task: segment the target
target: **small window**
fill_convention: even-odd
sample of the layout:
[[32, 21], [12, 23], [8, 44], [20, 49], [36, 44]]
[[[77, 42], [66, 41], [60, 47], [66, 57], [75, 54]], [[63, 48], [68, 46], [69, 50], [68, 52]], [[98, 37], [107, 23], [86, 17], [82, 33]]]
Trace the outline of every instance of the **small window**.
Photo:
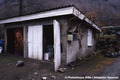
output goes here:
[[92, 42], [92, 30], [88, 28], [88, 46], [92, 46], [93, 45]]

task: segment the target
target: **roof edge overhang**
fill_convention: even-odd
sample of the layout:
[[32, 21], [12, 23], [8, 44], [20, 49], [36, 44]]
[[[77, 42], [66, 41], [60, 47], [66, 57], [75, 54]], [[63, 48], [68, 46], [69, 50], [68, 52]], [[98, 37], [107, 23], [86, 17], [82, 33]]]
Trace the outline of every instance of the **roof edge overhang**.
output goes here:
[[38, 13], [34, 14], [27, 15], [16, 17], [11, 18], [2, 20], [0, 20], [0, 24], [4, 24], [9, 23], [18, 22], [32, 20], [44, 18], [53, 17], [67, 15], [71, 15], [71, 14], [77, 17], [81, 20], [84, 20], [88, 23], [94, 28], [101, 32], [101, 29], [91, 21], [87, 18], [78, 10], [77, 11], [77, 7], [76, 9], [73, 5], [72, 7], [69, 7], [57, 9], [43, 12]]

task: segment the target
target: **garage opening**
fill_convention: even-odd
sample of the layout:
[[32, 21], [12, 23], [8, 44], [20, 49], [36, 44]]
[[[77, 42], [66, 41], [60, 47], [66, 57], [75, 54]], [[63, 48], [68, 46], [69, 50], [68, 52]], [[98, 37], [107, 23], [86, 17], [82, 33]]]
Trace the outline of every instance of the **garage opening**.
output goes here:
[[48, 60], [47, 59], [51, 61], [53, 61], [54, 57], [54, 47], [53, 49], [54, 43], [54, 38], [53, 34], [54, 36], [53, 25], [44, 25], [43, 28], [43, 56], [44, 60]]
[[23, 28], [8, 28], [7, 31], [7, 52], [11, 54], [13, 54], [17, 56], [23, 56]]

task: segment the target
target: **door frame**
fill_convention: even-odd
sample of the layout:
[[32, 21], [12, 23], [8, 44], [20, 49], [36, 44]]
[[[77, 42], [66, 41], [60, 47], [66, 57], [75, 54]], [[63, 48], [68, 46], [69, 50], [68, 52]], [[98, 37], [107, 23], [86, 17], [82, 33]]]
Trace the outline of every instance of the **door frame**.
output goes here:
[[[57, 20], [53, 20], [52, 26], [53, 24], [53, 29], [54, 43], [54, 71], [57, 71], [61, 64], [61, 48], [60, 41], [61, 43], [60, 32], [60, 25], [58, 21]], [[43, 53], [43, 48], [42, 50], [42, 55]], [[43, 36], [42, 34], [42, 38], [43, 40]], [[43, 59], [44, 58], [40, 59], [43, 60]], [[43, 24], [42, 26], [44, 26]], [[43, 45], [42, 43], [41, 45]], [[34, 26], [34, 25], [33, 24], [33, 26]], [[28, 27], [29, 29], [29, 26]], [[42, 30], [42, 32], [43, 32], [43, 31]], [[29, 46], [28, 45], [28, 47], [29, 47]], [[29, 55], [29, 52], [28, 53]], [[29, 56], [28, 55], [28, 57], [29, 57]]]
[[[10, 27], [12, 26], [7, 26], [6, 28], [5, 26], [4, 37], [4, 52], [7, 53], [8, 53], [8, 47], [7, 49], [8, 45], [7, 46], [8, 42], [7, 44], [8, 40], [8, 36], [7, 38], [8, 35], [7, 30], [9, 29], [22, 28], [23, 34], [22, 35], [23, 37], [23, 57], [25, 57], [25, 50], [26, 48], [24, 46], [25, 46], [24, 43], [26, 39], [27, 41], [27, 37], [24, 35], [28, 32], [26, 31], [25, 32], [25, 27], [26, 29], [27, 30], [27, 27], [25, 26], [20, 26], [16, 27], [14, 26]], [[26, 52], [26, 54], [27, 54], [27, 53]], [[26, 57], [27, 57], [27, 56], [26, 55]]]

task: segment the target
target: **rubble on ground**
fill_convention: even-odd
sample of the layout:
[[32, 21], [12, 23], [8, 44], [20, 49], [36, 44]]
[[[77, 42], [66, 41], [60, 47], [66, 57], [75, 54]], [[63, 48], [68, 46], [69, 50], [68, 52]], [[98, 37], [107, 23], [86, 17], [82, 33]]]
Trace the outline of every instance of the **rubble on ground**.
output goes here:
[[64, 73], [66, 70], [66, 68], [59, 68], [58, 70], [59, 72]]
[[52, 79], [56, 79], [56, 76], [51, 76]]
[[42, 77], [41, 79], [43, 80], [47, 80], [47, 77]]
[[16, 65], [16, 67], [20, 67], [24, 66], [24, 61], [19, 60]]

